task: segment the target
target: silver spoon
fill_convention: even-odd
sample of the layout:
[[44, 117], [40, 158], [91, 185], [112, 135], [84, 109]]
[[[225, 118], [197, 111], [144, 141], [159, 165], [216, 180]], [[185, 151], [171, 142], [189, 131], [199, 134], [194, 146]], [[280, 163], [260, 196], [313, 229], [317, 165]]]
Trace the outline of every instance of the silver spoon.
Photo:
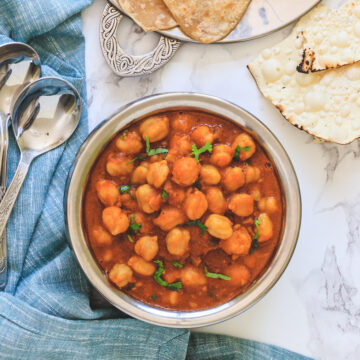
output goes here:
[[[35, 50], [28, 45], [14, 42], [5, 44], [0, 46], [0, 201], [5, 194], [7, 183], [8, 151], [8, 127], [10, 116], [11, 105], [19, 92], [29, 83], [39, 78], [41, 71], [41, 66], [39, 57]], [[7, 274], [7, 255], [6, 232], [5, 230], [0, 237], [0, 289], [4, 288], [6, 284]]]
[[11, 118], [14, 135], [20, 150], [20, 163], [0, 205], [0, 234], [4, 232], [8, 220], [32, 161], [37, 157], [59, 146], [69, 139], [79, 124], [81, 112], [81, 99], [76, 89], [69, 83], [61, 79], [52, 77], [39, 79], [25, 87], [16, 100], [12, 110]]

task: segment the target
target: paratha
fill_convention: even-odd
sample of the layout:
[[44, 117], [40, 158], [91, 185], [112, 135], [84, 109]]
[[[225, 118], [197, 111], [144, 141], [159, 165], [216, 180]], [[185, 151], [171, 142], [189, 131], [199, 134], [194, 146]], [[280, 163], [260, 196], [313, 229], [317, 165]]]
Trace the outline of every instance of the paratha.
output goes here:
[[340, 68], [313, 73], [305, 74], [298, 72], [296, 68], [302, 57], [302, 51], [305, 40], [302, 34], [304, 30], [313, 25], [319, 17], [328, 16], [331, 10], [323, 5], [319, 5], [301, 19], [288, 38], [272, 48], [265, 49], [248, 67], [255, 79], [259, 88], [265, 97], [269, 99], [289, 122], [315, 136], [324, 140], [344, 144], [352, 142], [360, 136], [360, 63], [344, 66]]
[[177, 0], [163, 0], [167, 6], [183, 32], [191, 38], [200, 42], [209, 43], [219, 41], [225, 37], [235, 28], [246, 11], [251, 0], [185, 0], [181, 1]]
[[147, 32], [163, 30], [174, 28], [177, 24], [175, 20], [172, 16], [170, 12], [162, 0], [117, 0], [118, 3], [121, 9], [135, 21], [143, 30]]

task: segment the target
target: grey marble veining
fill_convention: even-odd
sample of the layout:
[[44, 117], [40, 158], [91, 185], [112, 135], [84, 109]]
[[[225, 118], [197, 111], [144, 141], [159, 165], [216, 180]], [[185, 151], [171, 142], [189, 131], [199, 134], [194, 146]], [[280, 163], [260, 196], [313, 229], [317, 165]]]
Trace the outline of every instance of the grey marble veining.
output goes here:
[[[89, 120], [91, 128], [114, 113], [121, 106], [140, 97], [166, 91], [190, 91], [207, 93], [227, 99], [245, 108], [263, 121], [281, 141], [292, 160], [300, 182], [303, 205], [303, 222], [298, 244], [292, 260], [283, 276], [267, 296], [245, 313], [231, 320], [201, 330], [241, 337], [272, 343], [319, 359], [350, 360], [360, 359], [360, 240], [359, 232], [360, 216], [360, 144], [358, 140], [352, 144], [344, 146], [333, 144], [315, 144], [311, 136], [290, 125], [270, 103], [261, 96], [246, 66], [258, 53], [282, 40], [291, 31], [291, 26], [266, 37], [244, 43], [221, 45], [207, 45], [183, 44], [169, 64], [154, 74], [145, 77], [121, 79], [112, 73], [103, 59], [98, 38], [100, 18], [104, 5], [104, 0], [95, 0], [94, 4], [83, 13], [86, 42]], [[144, 34], [128, 20], [120, 29], [120, 39], [124, 47], [134, 53], [140, 53], [151, 48], [150, 44], [156, 44], [158, 37], [154, 34]], [[323, 2], [335, 8], [344, 1], [332, 0]]]

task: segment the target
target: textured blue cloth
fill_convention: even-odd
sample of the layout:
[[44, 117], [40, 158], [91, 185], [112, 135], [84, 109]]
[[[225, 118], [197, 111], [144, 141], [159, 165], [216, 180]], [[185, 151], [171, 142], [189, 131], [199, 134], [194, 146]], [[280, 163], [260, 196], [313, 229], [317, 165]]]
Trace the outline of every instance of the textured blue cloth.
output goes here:
[[[63, 199], [66, 175], [80, 145], [87, 135], [87, 123], [84, 48], [84, 40], [81, 30], [80, 11], [90, 4], [92, 0], [0, 0], [0, 43], [14, 40], [27, 42], [39, 52], [43, 66], [43, 75], [61, 76], [75, 85], [80, 92], [84, 106], [81, 123], [75, 134], [67, 144], [39, 158], [34, 162], [17, 202], [8, 225], [9, 277], [5, 291], [0, 292], [0, 359], [207, 359], [306, 359], [301, 356], [276, 347], [249, 341], [213, 335], [191, 334], [186, 330], [175, 330], [152, 326], [130, 318], [113, 309], [92, 309], [89, 302], [90, 286], [69, 248], [65, 239]], [[9, 162], [9, 179], [13, 174], [18, 162], [18, 151], [12, 138]]]

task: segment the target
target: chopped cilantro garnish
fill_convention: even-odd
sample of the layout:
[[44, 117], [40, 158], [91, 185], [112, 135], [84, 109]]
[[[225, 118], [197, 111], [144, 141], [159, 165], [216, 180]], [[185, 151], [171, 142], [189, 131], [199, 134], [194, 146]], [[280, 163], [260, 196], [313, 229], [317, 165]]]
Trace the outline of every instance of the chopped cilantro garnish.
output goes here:
[[128, 130], [124, 130], [120, 136], [122, 140], [125, 140], [125, 137], [128, 132]]
[[186, 224], [189, 226], [198, 226], [201, 230], [203, 235], [205, 234], [208, 228], [203, 224], [202, 224], [200, 220], [192, 220], [194, 221], [190, 221]]
[[256, 227], [256, 232], [254, 238], [253, 238], [251, 247], [250, 252], [251, 254], [256, 250], [258, 249], [258, 240], [259, 232], [260, 220], [257, 218], [256, 217], [254, 223]]
[[132, 187], [131, 183], [130, 185], [124, 185], [120, 186], [120, 193], [122, 194], [127, 193], [130, 197], [131, 199], [135, 199], [134, 198], [131, 193], [130, 190]]
[[200, 178], [198, 178], [194, 184], [194, 186], [200, 190], [201, 190], [201, 185]]
[[164, 270], [164, 265], [162, 261], [160, 260], [155, 260], [154, 263], [158, 264], [158, 267], [155, 273], [154, 274], [154, 279], [158, 284], [167, 288], [170, 290], [175, 291], [180, 291], [180, 290], [182, 287], [182, 283], [180, 282], [169, 283], [161, 278], [161, 276]]
[[169, 196], [169, 194], [164, 190], [163, 190], [161, 195], [162, 199], [164, 199], [166, 202]]
[[172, 263], [174, 267], [182, 269], [180, 268], [183, 268], [184, 265], [179, 262], [175, 261], [172, 262]]
[[132, 231], [135, 232], [139, 231], [141, 229], [142, 225], [137, 223], [136, 220], [135, 215], [132, 215], [130, 219], [130, 224], [129, 226]]
[[228, 281], [231, 280], [231, 276], [230, 278], [229, 276], [217, 273], [214, 273], [208, 272], [206, 265], [204, 268], [205, 276], [211, 278], [215, 279], [219, 279]]
[[235, 154], [233, 160], [235, 161], [239, 161], [240, 149], [241, 149], [239, 145], [238, 144], [235, 150]]
[[204, 146], [199, 149], [197, 147], [194, 143], [192, 146], [192, 150], [193, 150], [191, 154], [189, 155], [194, 155], [196, 161], [199, 162], [199, 156], [203, 153], [207, 151], [210, 153], [212, 153], [212, 144], [209, 142], [207, 142]]
[[155, 301], [157, 297], [158, 296], [154, 294], [154, 295], [151, 296], [152, 300], [154, 300]]
[[248, 166], [249, 166], [249, 164], [246, 160], [245, 165]]
[[131, 160], [125, 163], [125, 165], [131, 164], [132, 163], [136, 161], [137, 160], [144, 160], [147, 158], [145, 157], [136, 157]]
[[237, 145], [236, 149], [235, 150], [235, 154], [233, 160], [235, 161], [239, 161], [240, 157], [240, 151], [244, 151], [245, 152], [251, 150], [252, 147], [251, 146], [241, 147], [239, 146], [241, 145]]
[[127, 237], [130, 243], [133, 243], [134, 242], [133, 238], [129, 235], [127, 235]]
[[169, 150], [165, 148], [163, 148], [151, 149], [150, 145], [150, 141], [148, 136], [146, 136], [146, 152], [148, 157], [160, 154], [167, 154]]

